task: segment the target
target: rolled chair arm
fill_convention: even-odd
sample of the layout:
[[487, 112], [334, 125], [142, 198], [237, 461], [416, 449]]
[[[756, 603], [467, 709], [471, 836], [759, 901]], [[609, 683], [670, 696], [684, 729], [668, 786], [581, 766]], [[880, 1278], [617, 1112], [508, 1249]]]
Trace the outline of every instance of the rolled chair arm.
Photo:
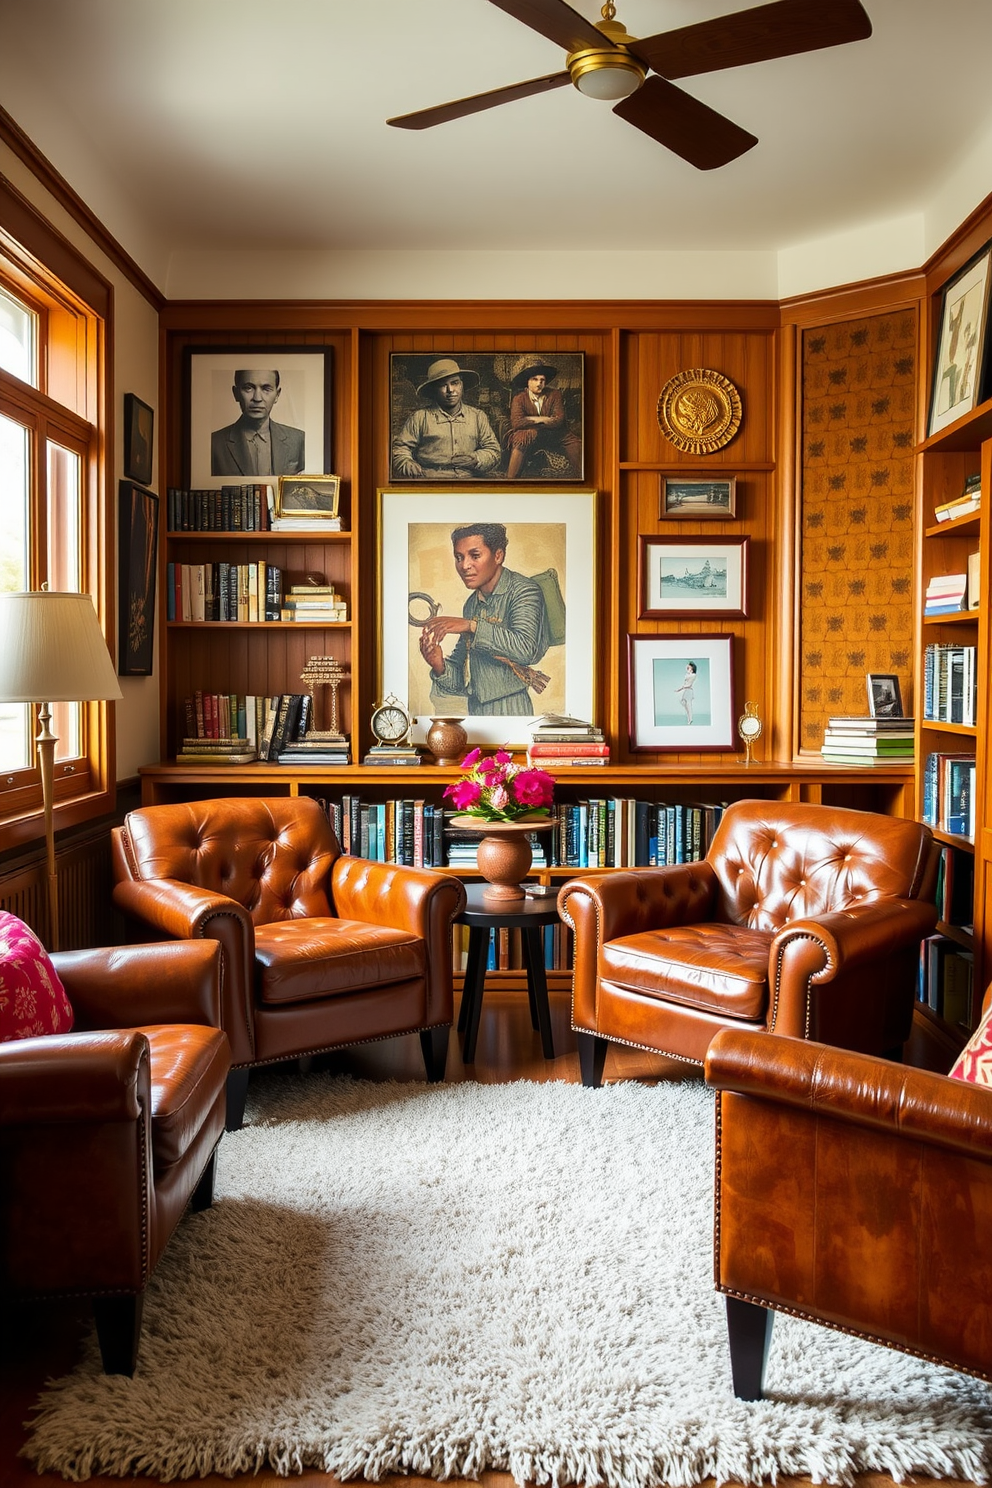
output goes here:
[[714, 1036], [705, 1059], [705, 1078], [711, 1086], [783, 1106], [797, 1107], [809, 1114], [924, 1143], [992, 1163], [992, 1090], [928, 1071], [897, 1064], [869, 1055], [769, 1033], [725, 1028]]
[[815, 919], [793, 919], [774, 939], [769, 954], [769, 983], [774, 1000], [771, 1027], [782, 1034], [803, 1037], [809, 1030], [810, 987], [815, 984], [820, 997], [830, 995], [830, 984], [843, 975], [875, 966], [892, 968], [900, 954], [916, 954], [920, 941], [934, 930], [938, 916], [933, 902], [904, 899], [890, 899], [864, 902], [849, 909], [826, 913]]
[[559, 914], [575, 929], [582, 920], [584, 930], [592, 933], [598, 944], [647, 930], [704, 921], [709, 918], [717, 883], [716, 876], [709, 862], [702, 861], [670, 866], [589, 874], [566, 882], [558, 894]]
[[125, 914], [166, 937], [178, 939], [206, 939], [220, 942], [223, 954], [221, 1026], [229, 1036], [235, 1066], [254, 1061], [254, 1032], [252, 1010], [255, 968], [254, 926], [249, 912], [235, 899], [172, 879], [142, 880], [125, 879], [116, 884], [113, 892], [114, 902]]
[[221, 951], [216, 941], [188, 940], [53, 953], [52, 961], [72, 1004], [76, 1030], [125, 1028], [153, 1024], [198, 1024], [221, 1027]]
[[557, 900], [560, 917], [574, 932], [572, 999], [572, 1024], [579, 1031], [599, 1033], [598, 999], [599, 953], [603, 944], [616, 938], [666, 926], [710, 919], [717, 880], [710, 863], [705, 862], [587, 875], [564, 883]]
[[22, 1039], [0, 1044], [0, 1127], [63, 1123], [91, 1127], [103, 1123], [136, 1121], [143, 1110], [150, 1110], [150, 1071], [148, 1039], [138, 1030], [77, 1033]]
[[427, 939], [436, 923], [448, 926], [465, 905], [465, 890], [459, 878], [452, 874], [342, 855], [333, 864], [331, 875], [331, 894], [335, 914], [339, 917], [408, 931]]

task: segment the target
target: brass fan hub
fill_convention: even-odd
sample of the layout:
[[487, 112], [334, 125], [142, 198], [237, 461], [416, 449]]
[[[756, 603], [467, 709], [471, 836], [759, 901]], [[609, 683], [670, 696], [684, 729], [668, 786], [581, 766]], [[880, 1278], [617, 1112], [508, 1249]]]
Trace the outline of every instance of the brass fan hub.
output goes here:
[[566, 63], [573, 84], [579, 91], [591, 96], [613, 101], [628, 96], [640, 87], [646, 75], [647, 67], [629, 51], [626, 43], [637, 39], [630, 36], [624, 26], [606, 13], [614, 7], [603, 5], [604, 18], [595, 25], [613, 45], [602, 48], [584, 48], [569, 54]]

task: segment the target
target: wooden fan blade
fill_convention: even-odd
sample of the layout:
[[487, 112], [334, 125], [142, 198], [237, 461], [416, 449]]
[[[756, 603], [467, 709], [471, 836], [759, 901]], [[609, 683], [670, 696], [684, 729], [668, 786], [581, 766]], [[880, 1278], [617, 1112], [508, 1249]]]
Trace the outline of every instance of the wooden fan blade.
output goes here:
[[563, 0], [489, 0], [497, 7], [569, 52], [595, 47], [606, 49], [615, 46], [612, 41]]
[[387, 125], [410, 130], [425, 129], [452, 120], [486, 110], [503, 104], [539, 94], [568, 84], [572, 81], [567, 70], [497, 89], [386, 120]]
[[872, 35], [872, 23], [858, 0], [775, 0], [767, 4], [629, 43], [631, 51], [660, 75], [671, 80], [803, 53], [864, 39]]
[[705, 104], [661, 77], [649, 77], [637, 92], [615, 105], [613, 112], [647, 134], [697, 168], [707, 170], [721, 166], [742, 155], [757, 143], [757, 138]]

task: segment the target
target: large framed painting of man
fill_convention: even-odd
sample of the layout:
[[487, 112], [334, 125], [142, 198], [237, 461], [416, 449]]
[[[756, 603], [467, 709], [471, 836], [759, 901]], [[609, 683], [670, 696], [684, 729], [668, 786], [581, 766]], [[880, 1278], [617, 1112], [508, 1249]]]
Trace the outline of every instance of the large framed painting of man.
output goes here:
[[592, 720], [595, 692], [595, 491], [569, 493], [474, 491], [459, 493], [380, 491], [378, 515], [379, 563], [379, 693], [404, 699], [414, 720], [414, 741], [423, 742], [433, 717], [450, 714], [463, 718], [472, 744], [526, 747], [535, 717], [546, 712], [561, 712]]
[[392, 482], [570, 482], [583, 480], [584, 352], [505, 351], [501, 352], [397, 352], [390, 355], [390, 469]]

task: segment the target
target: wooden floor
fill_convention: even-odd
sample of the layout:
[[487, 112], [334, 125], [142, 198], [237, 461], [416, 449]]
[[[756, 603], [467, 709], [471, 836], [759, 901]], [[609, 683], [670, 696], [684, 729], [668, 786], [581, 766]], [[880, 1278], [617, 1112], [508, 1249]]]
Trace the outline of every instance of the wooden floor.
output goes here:
[[[18, 1454], [25, 1437], [23, 1425], [45, 1379], [66, 1373], [73, 1365], [81, 1331], [89, 1319], [85, 1306], [69, 1308], [49, 1306], [4, 1319], [0, 1341], [0, 1488], [55, 1488], [65, 1481], [58, 1475], [38, 1475]], [[552, 1062], [542, 1058], [539, 1036], [531, 1030], [525, 993], [496, 990], [486, 993], [474, 1066], [466, 1067], [460, 1058], [460, 1041], [452, 1034], [446, 1079], [497, 1083], [517, 1079], [579, 1081], [575, 1036], [570, 1029], [567, 995], [556, 991], [551, 994], [553, 1033], [558, 1057]], [[378, 1080], [418, 1080], [424, 1078], [418, 1037], [414, 1036], [369, 1045], [337, 1059], [334, 1068], [357, 1077]], [[690, 1066], [612, 1046], [607, 1060], [606, 1080], [634, 1078], [644, 1080], [701, 1078]], [[225, 1488], [233, 1481], [249, 1488], [285, 1488], [286, 1480], [265, 1471], [234, 1480], [214, 1476], [194, 1480], [208, 1488]], [[148, 1478], [90, 1478], [93, 1488], [148, 1488]], [[432, 1479], [394, 1476], [381, 1480], [388, 1488], [436, 1488]], [[480, 1480], [485, 1488], [514, 1488], [510, 1474], [485, 1471]], [[337, 1480], [311, 1469], [289, 1483], [330, 1485]], [[858, 1480], [860, 1488], [888, 1488], [893, 1481], [883, 1475], [866, 1475]], [[810, 1483], [809, 1479], [781, 1480], [782, 1485]], [[264, 1079], [264, 1070], [252, 1078]]]

